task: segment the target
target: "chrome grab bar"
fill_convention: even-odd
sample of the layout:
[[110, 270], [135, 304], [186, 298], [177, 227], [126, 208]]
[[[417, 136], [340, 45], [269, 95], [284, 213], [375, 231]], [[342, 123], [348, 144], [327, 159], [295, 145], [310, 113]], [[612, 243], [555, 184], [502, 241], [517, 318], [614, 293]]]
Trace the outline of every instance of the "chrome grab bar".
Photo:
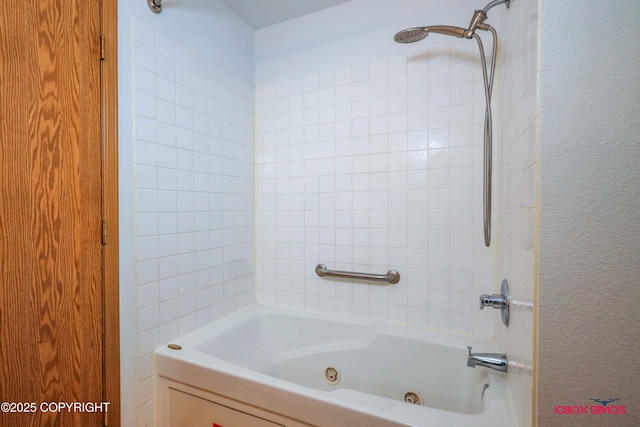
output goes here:
[[316, 274], [321, 277], [326, 276], [360, 279], [374, 281], [382, 281], [387, 282], [390, 284], [395, 284], [399, 282], [400, 278], [400, 274], [395, 270], [390, 270], [385, 274], [379, 275], [366, 273], [332, 270], [328, 270], [326, 266], [322, 264], [318, 264], [315, 269]]

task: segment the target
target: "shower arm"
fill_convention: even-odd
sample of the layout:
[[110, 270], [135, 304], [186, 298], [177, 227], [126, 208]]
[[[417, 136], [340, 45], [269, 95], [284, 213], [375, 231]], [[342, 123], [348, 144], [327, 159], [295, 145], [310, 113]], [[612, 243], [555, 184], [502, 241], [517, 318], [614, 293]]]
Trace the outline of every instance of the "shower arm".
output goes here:
[[494, 0], [489, 3], [482, 9], [485, 13], [489, 11], [492, 8], [501, 4], [505, 4], [506, 2], [506, 8], [510, 7], [511, 0]]

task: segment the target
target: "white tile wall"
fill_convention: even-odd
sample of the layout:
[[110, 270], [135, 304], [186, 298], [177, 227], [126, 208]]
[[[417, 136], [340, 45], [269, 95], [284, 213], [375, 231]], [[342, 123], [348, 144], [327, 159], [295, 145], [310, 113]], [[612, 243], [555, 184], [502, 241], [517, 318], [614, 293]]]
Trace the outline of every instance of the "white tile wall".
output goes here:
[[532, 426], [533, 382], [532, 372], [534, 337], [534, 315], [531, 305], [534, 301], [537, 283], [538, 231], [537, 220], [539, 205], [537, 190], [539, 161], [537, 120], [538, 62], [538, 1], [515, 3], [508, 9], [499, 9], [500, 60], [497, 65], [500, 69], [496, 83], [498, 87], [496, 102], [499, 118], [498, 123], [497, 186], [499, 196], [497, 218], [497, 253], [498, 279], [508, 279], [513, 300], [511, 319], [508, 329], [497, 321], [496, 330], [496, 340], [501, 351], [507, 353], [518, 368], [511, 369], [507, 378], [519, 424], [523, 427]]
[[245, 81], [232, 74], [202, 52], [197, 52], [139, 21], [134, 19], [133, 56], [133, 100], [135, 151], [135, 204], [137, 291], [138, 425], [147, 425], [153, 422], [152, 353], [157, 347], [254, 301], [254, 89], [252, 81]]
[[[135, 236], [137, 307], [137, 377], [138, 425], [153, 425], [152, 350], [255, 299], [262, 302], [346, 316], [363, 317], [447, 331], [493, 336], [495, 328], [500, 347], [526, 364], [532, 345], [532, 313], [517, 316], [505, 335], [493, 312], [477, 310], [477, 295], [497, 290], [498, 277], [509, 277], [514, 294], [525, 302], [534, 292], [536, 193], [536, 135], [535, 122], [537, 1], [523, 8], [512, 7], [499, 28], [502, 46], [494, 103], [498, 124], [496, 150], [498, 199], [494, 202], [494, 247], [486, 250], [482, 242], [482, 122], [484, 109], [480, 67], [474, 44], [463, 40], [444, 46], [435, 38], [407, 56], [367, 51], [368, 62], [358, 62], [327, 70], [324, 64], [307, 60], [316, 54], [313, 46], [290, 61], [304, 60], [306, 74], [294, 77], [275, 60], [261, 76], [283, 75], [254, 89], [253, 82], [238, 78], [211, 57], [136, 19], [131, 43], [135, 170]], [[320, 262], [337, 269], [379, 272], [398, 268], [403, 278], [398, 285], [386, 287], [316, 278], [313, 267]], [[525, 371], [509, 378], [521, 426], [529, 425], [531, 375]], [[396, 44], [382, 52], [406, 52]], [[330, 57], [351, 57], [335, 48]], [[378, 34], [386, 40], [393, 31], [385, 29]], [[254, 96], [256, 131], [254, 151]], [[525, 21], [526, 31], [517, 29]]]
[[[461, 333], [493, 336], [493, 314], [477, 310], [476, 296], [493, 288], [494, 249], [484, 247], [482, 236], [482, 130], [484, 103], [480, 66], [472, 43], [460, 43], [372, 61], [260, 85], [256, 89], [256, 249], [257, 301], [338, 315], [368, 318]], [[320, 279], [313, 270], [319, 262], [331, 269], [382, 272], [397, 268], [402, 278], [397, 286], [384, 286]]]

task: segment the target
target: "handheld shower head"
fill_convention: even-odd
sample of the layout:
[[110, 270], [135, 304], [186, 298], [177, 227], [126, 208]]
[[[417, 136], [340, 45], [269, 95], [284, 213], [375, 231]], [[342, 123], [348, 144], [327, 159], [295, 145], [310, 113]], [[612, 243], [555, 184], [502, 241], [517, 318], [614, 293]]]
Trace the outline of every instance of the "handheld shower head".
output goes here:
[[395, 34], [394, 41], [398, 43], [413, 43], [422, 40], [427, 37], [428, 33], [425, 29], [425, 27], [421, 27], [417, 28], [411, 28], [405, 29]]
[[466, 30], [462, 28], [453, 26], [428, 26], [424, 27], [418, 27], [410, 28], [400, 31], [394, 36], [394, 40], [398, 43], [413, 43], [424, 39], [431, 33], [435, 33], [462, 38], [466, 36]]
[[[484, 22], [487, 18], [487, 12], [496, 5], [505, 4], [508, 9], [512, 0], [492, 0], [481, 10], [476, 10], [467, 29], [451, 26], [431, 26], [408, 28], [395, 34], [394, 41], [398, 43], [412, 43], [425, 39], [430, 32], [462, 38], [475, 39], [479, 47], [484, 81], [486, 106], [485, 115], [483, 186], [483, 205], [484, 239], [486, 247], [490, 246], [491, 236], [491, 210], [492, 147], [492, 130], [491, 97], [495, 67], [497, 44], [497, 34], [494, 28]], [[478, 29], [491, 32], [493, 39], [493, 47], [490, 73], [487, 67], [481, 37], [474, 32]]]
[[[477, 29], [488, 30], [489, 26], [483, 23], [487, 18], [487, 11], [500, 4], [506, 4], [506, 7], [509, 8], [511, 0], [493, 0], [480, 10], [476, 10], [467, 29], [451, 26], [429, 26], [408, 28], [397, 33], [394, 37], [394, 41], [398, 43], [412, 43], [422, 40], [428, 36], [431, 32], [463, 38], [471, 39]], [[157, 0], [148, 0], [151, 1], [159, 1]]]

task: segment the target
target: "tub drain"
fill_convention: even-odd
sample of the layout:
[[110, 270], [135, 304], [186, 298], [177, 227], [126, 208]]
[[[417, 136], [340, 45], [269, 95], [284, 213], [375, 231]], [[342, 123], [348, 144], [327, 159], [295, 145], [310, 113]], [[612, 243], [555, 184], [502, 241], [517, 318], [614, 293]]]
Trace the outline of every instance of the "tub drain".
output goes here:
[[421, 396], [416, 392], [406, 392], [404, 396], [404, 401], [411, 404], [418, 405], [422, 405], [423, 403]]
[[326, 368], [324, 372], [326, 382], [333, 385], [338, 383], [339, 382], [341, 377], [338, 369], [330, 366]]

